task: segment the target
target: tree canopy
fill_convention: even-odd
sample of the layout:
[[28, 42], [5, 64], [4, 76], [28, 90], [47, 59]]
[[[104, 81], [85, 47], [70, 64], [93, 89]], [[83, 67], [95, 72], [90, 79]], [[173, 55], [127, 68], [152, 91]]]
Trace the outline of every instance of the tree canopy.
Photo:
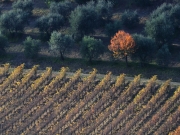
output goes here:
[[134, 52], [135, 45], [135, 41], [134, 40], [130, 34], [123, 31], [118, 31], [112, 38], [110, 42], [110, 45], [108, 46], [109, 50], [113, 52], [114, 53], [114, 57], [125, 57], [126, 63], [127, 65], [127, 56], [132, 53]]

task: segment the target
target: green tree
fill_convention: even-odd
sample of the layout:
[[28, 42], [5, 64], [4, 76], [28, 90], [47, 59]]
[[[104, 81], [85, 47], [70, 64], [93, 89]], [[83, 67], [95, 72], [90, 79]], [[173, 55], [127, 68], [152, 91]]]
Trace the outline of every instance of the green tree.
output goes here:
[[160, 65], [163, 66], [168, 66], [170, 62], [171, 56], [171, 54], [169, 50], [168, 45], [164, 45], [158, 50], [156, 62]]
[[114, 37], [114, 34], [118, 32], [118, 31], [122, 29], [122, 22], [118, 20], [114, 21], [111, 22], [106, 24], [105, 28], [105, 32], [108, 37], [111, 38], [113, 35]]
[[55, 13], [50, 13], [50, 14], [42, 16], [43, 17], [38, 18], [36, 22], [36, 26], [37, 26], [40, 32], [45, 33], [48, 38], [50, 37], [51, 33], [55, 30], [59, 30], [64, 24], [64, 19], [62, 15]]
[[31, 37], [27, 37], [25, 41], [23, 42], [24, 48], [24, 53], [26, 57], [32, 59], [37, 58], [38, 54], [39, 50], [40, 52], [40, 48], [39, 44], [40, 46], [40, 41], [38, 40], [32, 39]]
[[136, 45], [135, 47], [135, 51], [132, 55], [133, 60], [134, 59], [138, 59], [140, 61], [141, 65], [142, 66], [143, 66], [147, 63], [153, 59], [155, 52], [156, 54], [157, 48], [155, 42], [152, 38], [143, 36], [144, 35], [138, 34], [134, 34], [133, 37], [134, 40]]
[[4, 32], [7, 34], [8, 33], [15, 33], [17, 34], [19, 32], [23, 32], [23, 30], [25, 26], [27, 23], [27, 18], [28, 20], [27, 16], [28, 16], [26, 12], [24, 12], [20, 9], [15, 9], [17, 10], [11, 10], [2, 14], [0, 18], [0, 24], [3, 31]]
[[14, 2], [13, 3], [12, 5], [13, 9], [20, 9], [24, 12], [27, 12], [28, 16], [31, 16], [32, 14], [33, 7], [33, 3], [32, 0], [18, 0]]
[[175, 5], [174, 5], [171, 10], [170, 13], [170, 17], [174, 26], [175, 30], [176, 33], [180, 33], [180, 3]]
[[174, 38], [180, 31], [180, 5], [178, 4], [175, 5], [163, 3], [162, 5], [157, 8], [157, 9], [152, 12], [148, 21], [146, 21], [145, 28], [146, 33], [151, 37], [155, 39], [156, 43], [161, 47], [162, 45], [166, 44], [170, 45], [172, 42]]
[[101, 40], [99, 40], [89, 36], [84, 36], [81, 42], [80, 52], [82, 56], [83, 57], [87, 59], [88, 59], [88, 60], [91, 64], [93, 59], [98, 57], [104, 53], [105, 48]]
[[53, 2], [50, 4], [50, 12], [53, 13], [57, 13], [63, 15], [63, 17], [67, 18], [70, 14], [70, 13], [73, 9], [73, 7], [72, 2], [68, 1], [64, 1], [60, 2], [57, 2], [59, 3]]
[[7, 47], [8, 43], [8, 42], [7, 38], [0, 33], [0, 56], [5, 56], [6, 52], [5, 47]]
[[145, 28], [145, 32], [146, 30], [147, 35], [154, 39], [159, 47], [160, 47], [165, 44], [166, 44], [170, 45], [172, 42], [174, 35], [174, 27], [171, 20], [167, 15], [166, 13], [162, 13], [162, 14], [155, 18], [149, 19], [151, 20], [146, 21]]
[[139, 17], [136, 11], [130, 11], [129, 10], [125, 11], [122, 15], [121, 20], [123, 25], [128, 28], [131, 29], [136, 27], [139, 23]]
[[97, 28], [104, 26], [106, 23], [107, 22], [111, 19], [112, 11], [112, 3], [108, 1], [102, 0], [98, 0], [96, 3], [90, 2], [95, 9], [97, 16], [97, 22], [96, 20], [97, 25], [96, 23]]
[[49, 40], [48, 44], [49, 43], [50, 50], [55, 53], [57, 53], [57, 55], [60, 55], [61, 60], [64, 60], [64, 56], [65, 52], [71, 48], [73, 44], [73, 41], [72, 36], [63, 34], [59, 32], [55, 31], [51, 34], [50, 42]]
[[94, 28], [96, 27], [95, 23], [96, 24], [97, 17], [96, 13], [94, 9], [94, 7], [92, 7], [83, 5], [81, 6], [77, 6], [77, 8], [75, 8], [75, 10], [71, 12], [69, 20], [71, 28], [71, 30], [76, 41], [80, 41], [84, 35], [87, 35], [94, 32]]

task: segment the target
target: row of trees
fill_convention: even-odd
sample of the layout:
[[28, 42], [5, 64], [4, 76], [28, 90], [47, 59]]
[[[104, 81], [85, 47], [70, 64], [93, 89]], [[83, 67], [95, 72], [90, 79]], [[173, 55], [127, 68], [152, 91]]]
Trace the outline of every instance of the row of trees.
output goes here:
[[[133, 59], [140, 61], [141, 66], [143, 66], [147, 63], [151, 61], [156, 55], [156, 59], [157, 63], [164, 66], [168, 64], [170, 55], [171, 55], [167, 49], [167, 46], [163, 46], [163, 49], [161, 49], [156, 53], [158, 54], [154, 53], [157, 51], [157, 46], [155, 42], [156, 41], [149, 37], [146, 37], [140, 34], [136, 34], [130, 35], [130, 34], [123, 31], [118, 31], [112, 38], [108, 47], [109, 50], [113, 52], [113, 56], [116, 58], [125, 58], [126, 63], [128, 66], [128, 57], [130, 57]], [[80, 54], [91, 63], [94, 58], [97, 58], [104, 53], [106, 49], [101, 40], [88, 36], [84, 36], [81, 41], [80, 44]], [[74, 41], [71, 35], [62, 34], [62, 33], [55, 31], [51, 34], [51, 36], [49, 42], [48, 41], [49, 46], [49, 50], [51, 50], [55, 55], [60, 56], [61, 60], [64, 60], [64, 56], [67, 51], [74, 45]], [[27, 38], [23, 43], [25, 46], [25, 53], [26, 57], [31, 58], [36, 58], [38, 54], [39, 49], [39, 40], [35, 40], [29, 37], [27, 37]]]

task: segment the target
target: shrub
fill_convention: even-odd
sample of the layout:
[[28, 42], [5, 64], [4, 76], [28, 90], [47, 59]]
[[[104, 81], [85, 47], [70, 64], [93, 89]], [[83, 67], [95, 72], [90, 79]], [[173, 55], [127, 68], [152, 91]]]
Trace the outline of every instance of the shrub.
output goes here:
[[168, 66], [169, 62], [170, 64], [171, 54], [169, 50], [168, 45], [164, 45], [158, 50], [157, 57], [157, 63], [162, 66]]
[[147, 63], [153, 59], [155, 53], [157, 48], [156, 47], [155, 41], [151, 38], [150, 37], [146, 37], [140, 34], [134, 34], [133, 37], [134, 40], [136, 45], [135, 48], [135, 53], [132, 54], [132, 58], [134, 59], [138, 59], [140, 62], [142, 67], [143, 66], [144, 66], [145, 63]]
[[94, 32], [94, 28], [96, 27], [96, 23], [97, 17], [96, 12], [95, 12], [93, 7], [87, 6], [78, 6], [75, 10], [71, 12], [69, 20], [71, 28], [71, 30], [73, 34], [76, 41], [80, 41], [84, 35], [87, 35]]
[[50, 5], [50, 12], [53, 13], [57, 13], [63, 15], [65, 17], [67, 17], [73, 9], [72, 3], [68, 1], [61, 1], [63, 2], [55, 3], [57, 2], [52, 2]]
[[136, 11], [130, 11], [129, 10], [125, 11], [122, 15], [121, 20], [123, 25], [128, 28], [131, 29], [136, 27], [139, 23], [139, 17]]
[[105, 32], [108, 37], [110, 38], [117, 32], [121, 29], [122, 29], [122, 23], [119, 21], [112, 21], [114, 22], [109, 22], [111, 23], [106, 24], [105, 28]]
[[5, 47], [7, 47], [8, 43], [8, 42], [7, 38], [0, 33], [0, 54], [1, 58], [3, 56], [5, 56], [6, 52]]
[[45, 15], [43, 16], [38, 19], [37, 18], [36, 25], [38, 28], [40, 32], [45, 33], [47, 33], [45, 34], [49, 37], [51, 33], [55, 30], [59, 30], [64, 24], [64, 19], [62, 15], [55, 13], [51, 13], [47, 15]]
[[64, 60], [64, 55], [66, 51], [70, 49], [73, 44], [73, 40], [71, 36], [69, 35], [65, 35], [59, 32], [54, 31], [51, 35], [50, 41], [48, 42], [50, 47], [50, 50], [58, 55], [60, 55], [61, 60]]
[[33, 3], [32, 0], [18, 0], [12, 3], [14, 4], [12, 5], [13, 9], [20, 9], [25, 12], [27, 12], [28, 16], [31, 16], [32, 14], [33, 7]]
[[28, 19], [27, 13], [23, 12], [21, 9], [17, 9], [15, 10], [11, 10], [1, 15], [0, 20], [0, 24], [3, 31], [4, 32], [7, 34], [8, 33], [15, 33], [22, 32], [24, 28], [27, 23], [27, 19]]
[[83, 57], [87, 59], [88, 59], [88, 60], [91, 64], [93, 59], [98, 57], [102, 54], [104, 53], [105, 48], [101, 40], [95, 39], [92, 37], [88, 36], [84, 36], [81, 42], [81, 45], [80, 52], [82, 56]]
[[32, 59], [37, 58], [39, 50], [40, 50], [40, 46], [38, 45], [40, 45], [40, 41], [38, 40], [32, 39], [31, 37], [27, 37], [25, 41], [23, 42], [24, 48], [24, 53], [26, 57]]

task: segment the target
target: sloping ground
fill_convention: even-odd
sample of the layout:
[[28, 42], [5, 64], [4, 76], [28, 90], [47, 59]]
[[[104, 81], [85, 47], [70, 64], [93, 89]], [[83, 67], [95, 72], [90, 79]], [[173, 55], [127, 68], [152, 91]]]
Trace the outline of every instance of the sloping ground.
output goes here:
[[46, 71], [39, 71], [37, 65], [28, 70], [24, 70], [24, 63], [13, 69], [9, 69], [10, 65], [6, 64], [0, 71], [0, 133], [9, 135], [14, 134], [24, 134], [28, 135], [37, 134], [41, 135], [58, 134], [68, 135], [81, 134], [89, 135], [100, 134], [108, 135], [109, 134], [134, 134], [141, 135], [148, 134], [165, 135], [177, 128], [180, 124], [180, 85], [171, 87], [170, 79], [159, 84], [156, 76], [154, 76], [146, 82], [146, 80], [141, 79], [140, 75], [133, 78], [128, 78], [123, 74], [117, 77], [113, 77], [111, 71], [105, 75], [98, 75], [96, 69], [93, 69], [91, 73], [87, 74], [82, 74], [80, 69], [73, 73], [69, 73], [67, 68], [61, 68], [60, 72], [52, 72], [52, 68], [46, 68]]

